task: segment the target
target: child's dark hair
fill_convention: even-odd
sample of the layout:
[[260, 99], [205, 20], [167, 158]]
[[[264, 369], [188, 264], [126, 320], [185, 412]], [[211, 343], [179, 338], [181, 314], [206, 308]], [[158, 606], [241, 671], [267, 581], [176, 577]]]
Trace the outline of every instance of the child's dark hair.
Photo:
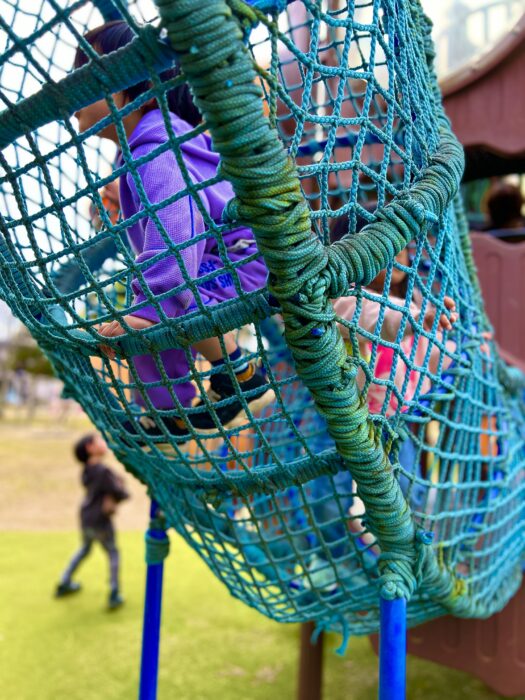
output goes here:
[[[130, 43], [136, 36], [128, 24], [121, 20], [115, 20], [100, 26], [86, 33], [83, 38], [88, 43], [101, 55], [105, 55], [121, 48]], [[183, 83], [168, 91], [166, 95], [169, 110], [191, 125], [196, 127], [202, 120], [202, 116], [193, 101], [191, 93], [187, 84]], [[150, 80], [144, 80], [122, 91], [131, 101], [151, 88]], [[74, 61], [74, 68], [76, 69], [86, 64], [89, 59], [81, 47], [78, 46]], [[179, 67], [175, 66], [159, 74], [160, 80], [165, 82], [176, 77], [180, 72]]]
[[74, 453], [76, 458], [80, 463], [85, 464], [88, 462], [90, 456], [88, 448], [93, 441], [95, 437], [95, 435], [91, 433], [84, 436], [75, 444], [74, 449]]
[[504, 228], [510, 225], [516, 225], [521, 220], [521, 211], [523, 204], [523, 198], [519, 187], [511, 184], [503, 182], [492, 186], [488, 192], [487, 206], [489, 213], [492, 227], [497, 228]]

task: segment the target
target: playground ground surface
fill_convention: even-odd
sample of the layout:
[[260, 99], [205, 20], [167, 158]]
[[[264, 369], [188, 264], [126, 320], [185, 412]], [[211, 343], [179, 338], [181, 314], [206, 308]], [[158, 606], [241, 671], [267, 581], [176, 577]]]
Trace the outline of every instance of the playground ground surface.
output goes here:
[[[7, 700], [128, 700], [137, 696], [144, 576], [142, 531], [146, 523], [147, 499], [143, 486], [125, 477], [134, 497], [123, 506], [118, 517], [119, 539], [123, 559], [122, 576], [126, 606], [113, 614], [105, 611], [107, 573], [104, 555], [97, 549], [78, 574], [85, 590], [73, 598], [56, 601], [51, 596], [58, 574], [78, 543], [76, 514], [81, 494], [77, 467], [71, 455], [71, 443], [90, 428], [85, 418], [76, 415], [53, 422], [39, 412], [29, 426], [20, 413], [8, 412], [0, 422], [0, 662], [1, 696]], [[159, 688], [159, 700], [235, 700], [282, 700], [295, 698], [299, 626], [273, 623], [231, 597], [208, 569], [180, 539], [172, 535], [172, 551], [166, 566]], [[353, 638], [343, 659], [332, 653], [339, 643], [337, 635], [328, 635], [325, 646], [324, 700], [375, 700], [377, 693], [377, 661], [366, 638]], [[495, 700], [499, 697], [471, 676], [410, 657], [408, 661], [408, 700]]]

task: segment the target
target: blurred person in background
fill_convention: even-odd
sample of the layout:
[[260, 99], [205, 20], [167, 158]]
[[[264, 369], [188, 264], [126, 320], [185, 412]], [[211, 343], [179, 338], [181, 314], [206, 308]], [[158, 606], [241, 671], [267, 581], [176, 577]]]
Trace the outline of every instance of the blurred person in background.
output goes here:
[[86, 492], [80, 508], [80, 520], [82, 544], [67, 566], [56, 588], [55, 597], [60, 598], [81, 591], [81, 585], [71, 579], [83, 560], [89, 555], [94, 542], [98, 542], [108, 554], [110, 569], [110, 590], [108, 605], [110, 609], [115, 609], [125, 603], [120, 593], [119, 578], [120, 555], [116, 543], [116, 535], [113, 519], [119, 503], [130, 497], [124, 486], [123, 480], [102, 462], [109, 449], [102, 437], [97, 432], [83, 437], [74, 445], [74, 454], [82, 466], [81, 481]]

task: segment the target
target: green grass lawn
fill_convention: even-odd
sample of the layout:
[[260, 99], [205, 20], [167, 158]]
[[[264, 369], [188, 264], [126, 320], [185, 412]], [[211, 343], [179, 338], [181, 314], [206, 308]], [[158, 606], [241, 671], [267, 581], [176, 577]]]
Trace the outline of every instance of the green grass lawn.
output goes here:
[[[85, 417], [72, 415], [65, 421], [54, 421], [43, 412], [30, 425], [22, 414], [5, 415], [0, 424], [0, 700], [132, 700], [137, 697], [145, 571], [143, 535], [149, 505], [144, 487], [127, 474], [126, 483], [132, 494], [117, 517], [123, 562], [122, 577], [126, 606], [113, 614], [105, 611], [107, 592], [107, 561], [97, 548], [78, 574], [85, 590], [71, 599], [53, 600], [52, 592], [62, 569], [78, 544], [78, 535], [74, 530], [82, 490], [79, 484], [79, 468], [71, 455], [71, 443], [91, 428]], [[166, 564], [159, 691], [159, 700], [292, 700], [296, 692], [299, 626], [276, 624], [232, 598], [198, 557], [178, 538], [172, 535], [172, 552]], [[375, 700], [377, 692], [377, 661], [367, 639], [352, 638], [345, 658], [333, 654], [340, 638], [329, 635], [325, 645], [324, 700]], [[467, 675], [410, 657], [408, 661], [408, 700], [495, 700], [499, 697]], [[119, 468], [113, 458], [107, 459], [113, 468]]]
[[[0, 537], [0, 661], [1, 697], [9, 700], [127, 700], [137, 697], [144, 577], [142, 533], [121, 532], [120, 543], [123, 556], [123, 589], [126, 599], [126, 607], [112, 613], [105, 612], [107, 564], [101, 551], [96, 550], [78, 573], [85, 589], [73, 598], [54, 600], [51, 594], [61, 568], [78, 543], [76, 532], [4, 532]], [[296, 625], [277, 625], [230, 597], [226, 590], [186, 545], [172, 536], [172, 551], [166, 565], [159, 689], [159, 700], [247, 700], [290, 699], [295, 697], [299, 630]], [[377, 692], [377, 661], [366, 639], [352, 639], [346, 656], [341, 658], [332, 653], [338, 642], [337, 636], [328, 636], [325, 647], [325, 700], [374, 700]], [[498, 697], [470, 676], [415, 659], [409, 659], [408, 700], [494, 700]]]

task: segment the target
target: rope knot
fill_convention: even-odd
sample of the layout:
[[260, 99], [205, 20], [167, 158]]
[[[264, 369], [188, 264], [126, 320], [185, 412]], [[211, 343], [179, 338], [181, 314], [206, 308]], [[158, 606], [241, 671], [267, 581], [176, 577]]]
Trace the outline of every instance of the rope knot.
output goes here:
[[416, 540], [423, 545], [431, 545], [433, 541], [434, 537], [434, 533], [432, 531], [418, 530], [416, 533]]
[[398, 589], [394, 581], [388, 580], [382, 585], [381, 590], [381, 597], [387, 600], [394, 600], [398, 595]]

